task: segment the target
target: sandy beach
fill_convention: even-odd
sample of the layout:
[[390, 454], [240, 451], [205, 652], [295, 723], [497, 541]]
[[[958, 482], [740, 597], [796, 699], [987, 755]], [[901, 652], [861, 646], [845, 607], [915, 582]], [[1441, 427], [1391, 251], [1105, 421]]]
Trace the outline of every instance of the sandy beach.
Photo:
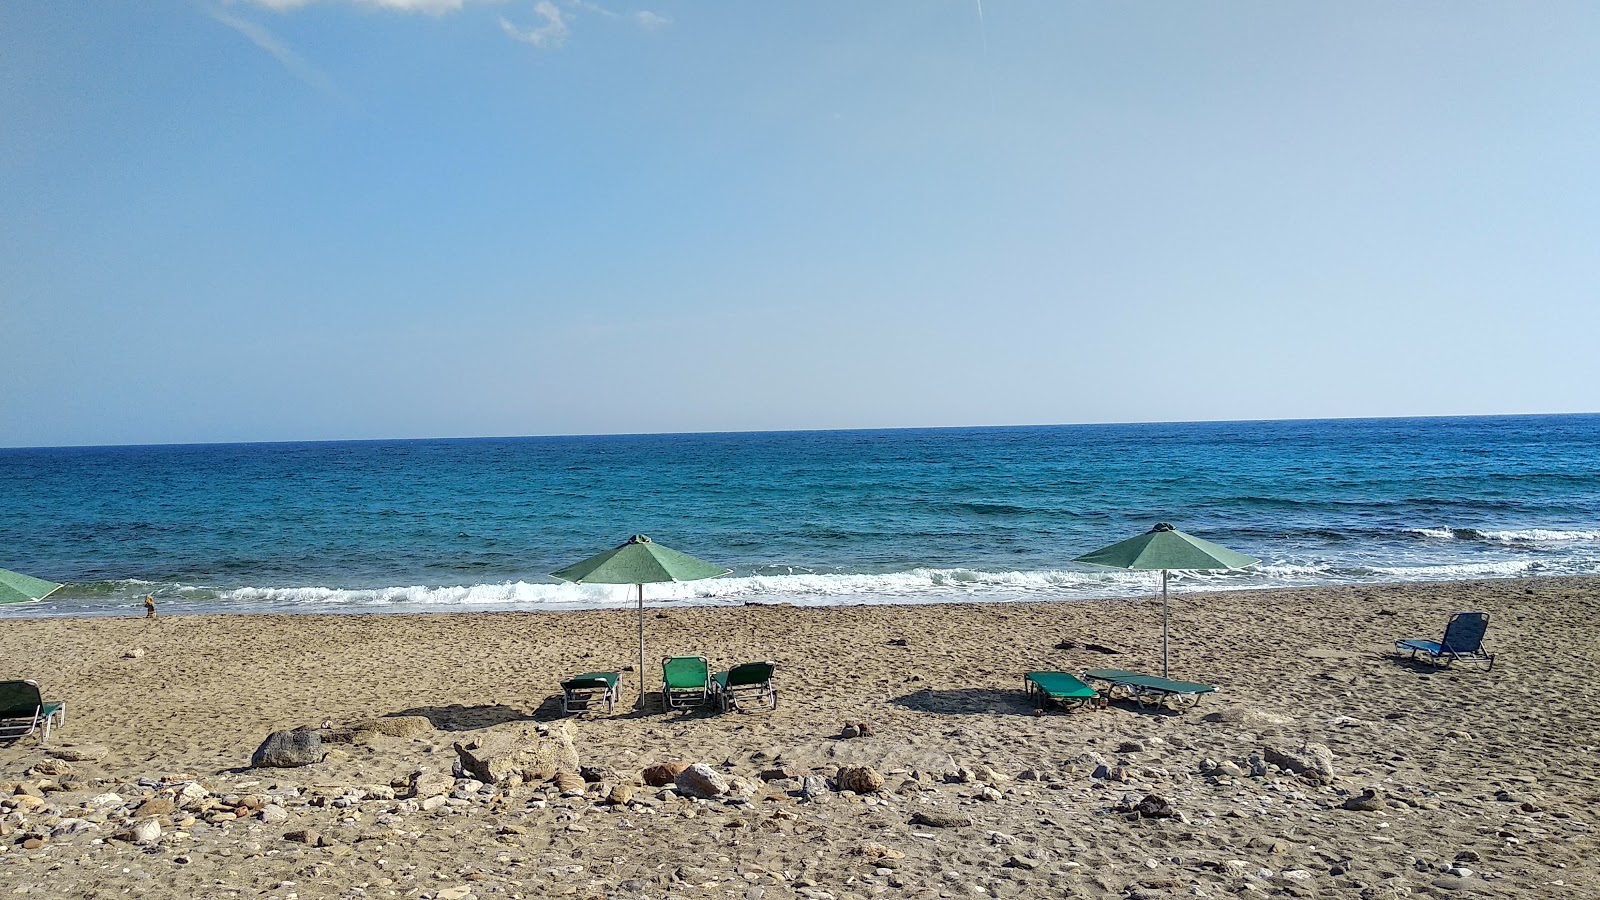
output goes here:
[[[777, 663], [778, 709], [674, 714], [635, 711], [637, 639], [633, 612], [401, 616], [212, 616], [12, 621], [0, 633], [5, 678], [33, 677], [70, 715], [47, 745], [34, 736], [0, 749], [0, 886], [24, 896], [523, 898], [804, 897], [1600, 896], [1596, 833], [1600, 736], [1586, 690], [1600, 665], [1600, 580], [1523, 580], [1176, 595], [1172, 609], [1172, 677], [1214, 684], [1218, 692], [1181, 713], [1114, 702], [1106, 709], [1035, 714], [1020, 688], [1026, 670], [1160, 669], [1160, 608], [1157, 600], [1014, 605], [649, 610], [649, 654], [706, 654], [714, 667], [763, 658]], [[559, 745], [567, 734], [579, 769], [558, 783], [453, 779], [463, 745], [490, 735]], [[1496, 665], [1435, 671], [1393, 658], [1396, 637], [1438, 637], [1450, 612], [1486, 610]], [[560, 716], [557, 682], [578, 671], [625, 669], [616, 713]], [[326, 758], [305, 767], [248, 769], [252, 752], [271, 731], [317, 727]], [[728, 793], [710, 800], [640, 783], [644, 768], [670, 761], [704, 764], [725, 781]], [[1319, 745], [1332, 754], [1331, 778], [1266, 763]], [[884, 781], [880, 791], [838, 791], [840, 767], [870, 767]]]

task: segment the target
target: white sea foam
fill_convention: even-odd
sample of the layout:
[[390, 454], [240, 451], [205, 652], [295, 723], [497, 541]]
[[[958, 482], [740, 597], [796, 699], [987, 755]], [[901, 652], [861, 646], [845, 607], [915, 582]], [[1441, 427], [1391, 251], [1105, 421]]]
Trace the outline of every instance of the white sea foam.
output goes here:
[[1480, 531], [1475, 529], [1453, 528], [1413, 528], [1410, 533], [1431, 539], [1473, 541], [1519, 545], [1566, 545], [1589, 542], [1600, 542], [1600, 530], [1521, 529]]
[[1488, 540], [1518, 543], [1544, 543], [1559, 544], [1585, 542], [1600, 542], [1600, 530], [1566, 530], [1528, 529], [1526, 530], [1491, 531], [1482, 532]]
[[[1039, 571], [995, 571], [921, 568], [903, 572], [878, 574], [796, 574], [740, 576], [685, 583], [650, 584], [645, 587], [645, 603], [652, 607], [725, 606], [785, 603], [800, 606], [1065, 601], [1149, 595], [1160, 590], [1157, 572], [1043, 570]], [[239, 589], [218, 594], [214, 603], [231, 611], [441, 611], [446, 609], [559, 610], [630, 608], [637, 602], [633, 586], [587, 585], [511, 582], [447, 587], [416, 586], [358, 590], [317, 587]], [[1306, 561], [1267, 563], [1246, 571], [1171, 572], [1171, 583], [1176, 589], [1229, 590], [1359, 583], [1458, 580], [1556, 574], [1600, 574], [1600, 558], [1554, 568], [1535, 559], [1519, 559], [1434, 563], [1419, 559], [1399, 564]]]
[[[1108, 569], [1057, 569], [1030, 571], [988, 571], [976, 568], [919, 568], [891, 573], [800, 573], [740, 576], [685, 583], [647, 584], [645, 603], [653, 607], [722, 606], [783, 603], [804, 606], [1071, 601], [1147, 596], [1160, 592], [1157, 572]], [[352, 589], [321, 586], [250, 587], [227, 590], [172, 584], [156, 591], [163, 613], [319, 612], [344, 613], [457, 611], [548, 611], [631, 608], [637, 600], [633, 586], [514, 581], [451, 586], [400, 586]], [[1170, 572], [1173, 590], [1232, 590], [1348, 584], [1482, 579], [1556, 575], [1600, 575], [1600, 553], [1530, 554], [1490, 542], [1480, 558], [1460, 559], [1425, 550], [1328, 560], [1301, 556], [1266, 561], [1248, 571]], [[117, 582], [108, 593], [30, 605], [30, 609], [0, 608], [0, 618], [45, 615], [126, 615], [153, 586], [146, 582]], [[1489, 556], [1495, 546], [1506, 547], [1500, 557]]]
[[[987, 572], [970, 569], [917, 569], [906, 572], [881, 574], [797, 574], [732, 577], [692, 582], [652, 584], [645, 586], [645, 601], [651, 605], [734, 605], [750, 602], [786, 602], [801, 605], [830, 605], [842, 603], [901, 603], [1036, 599], [1117, 595], [1141, 590], [1151, 584], [1152, 573], [1040, 571]], [[637, 600], [633, 585], [584, 585], [515, 582], [445, 587], [414, 586], [351, 590], [322, 587], [244, 588], [219, 593], [218, 603], [259, 610], [270, 608], [425, 608], [458, 607], [474, 608], [585, 609], [632, 606]]]
[[1531, 560], [1509, 560], [1492, 562], [1382, 567], [1371, 567], [1370, 571], [1387, 579], [1411, 581], [1422, 580], [1462, 580], [1507, 577], [1534, 574], [1543, 568], [1538, 562]]

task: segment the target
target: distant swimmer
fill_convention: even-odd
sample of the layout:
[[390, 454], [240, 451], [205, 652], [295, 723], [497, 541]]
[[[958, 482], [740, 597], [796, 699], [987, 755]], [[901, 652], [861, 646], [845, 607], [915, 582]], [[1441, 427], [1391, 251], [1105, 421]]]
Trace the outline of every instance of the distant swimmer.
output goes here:
[[152, 595], [147, 595], [144, 601], [144, 607], [146, 611], [146, 619], [156, 619], [156, 605]]

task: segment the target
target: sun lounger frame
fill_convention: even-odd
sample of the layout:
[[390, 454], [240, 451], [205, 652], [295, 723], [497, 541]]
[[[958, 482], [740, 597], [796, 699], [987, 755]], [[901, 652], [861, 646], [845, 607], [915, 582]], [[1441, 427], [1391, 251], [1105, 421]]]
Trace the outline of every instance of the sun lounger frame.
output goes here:
[[711, 680], [711, 690], [720, 703], [721, 710], [738, 709], [741, 696], [751, 697], [772, 709], [776, 709], [776, 691], [773, 684], [775, 666], [770, 660], [740, 664], [722, 672], [715, 673]]
[[1448, 666], [1455, 662], [1482, 664], [1491, 671], [1496, 657], [1482, 646], [1490, 615], [1483, 612], [1464, 612], [1453, 614], [1447, 623], [1444, 636], [1437, 642], [1420, 639], [1395, 640], [1396, 655], [1407, 652], [1414, 661], [1420, 654], [1435, 666]]
[[37, 682], [30, 680], [0, 681], [0, 743], [10, 743], [33, 734], [42, 728], [41, 741], [48, 743], [53, 725], [57, 727], [64, 725], [66, 716], [66, 701], [43, 701]]
[[1197, 705], [1201, 697], [1216, 690], [1213, 686], [1198, 683], [1184, 682], [1119, 670], [1093, 670], [1083, 673], [1085, 682], [1098, 682], [1106, 685], [1100, 692], [1112, 699], [1122, 698], [1133, 699], [1141, 708], [1147, 705], [1165, 705], [1173, 709], [1189, 708]]
[[592, 710], [594, 703], [603, 701], [609, 715], [620, 697], [619, 686], [620, 674], [616, 672], [590, 672], [577, 675], [561, 683], [563, 693], [562, 702], [563, 714]]
[[1101, 698], [1100, 693], [1071, 674], [1051, 671], [1034, 671], [1026, 673], [1023, 677], [1025, 691], [1036, 709], [1046, 709], [1052, 702], [1069, 709], [1095, 705]]

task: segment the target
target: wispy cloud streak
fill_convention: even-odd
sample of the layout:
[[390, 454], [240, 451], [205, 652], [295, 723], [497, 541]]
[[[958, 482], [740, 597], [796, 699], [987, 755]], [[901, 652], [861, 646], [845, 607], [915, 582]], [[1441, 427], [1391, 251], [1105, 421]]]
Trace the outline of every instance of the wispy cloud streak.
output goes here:
[[[594, 16], [625, 24], [647, 31], [661, 30], [672, 24], [670, 17], [647, 10], [622, 13], [592, 0], [537, 0], [532, 6], [533, 24], [520, 24], [506, 15], [496, 16], [502, 32], [513, 39], [543, 50], [555, 50], [565, 45], [578, 18]], [[444, 16], [461, 12], [474, 3], [481, 5], [506, 0], [225, 0], [231, 3], [249, 4], [278, 13], [290, 13], [318, 4], [344, 4], [389, 12]], [[276, 57], [288, 68], [309, 83], [326, 82], [316, 71], [259, 25], [218, 10], [212, 17], [237, 30]]]
[[238, 32], [262, 50], [274, 57], [289, 73], [302, 82], [332, 98], [348, 103], [348, 99], [325, 74], [279, 40], [264, 26], [238, 17], [221, 10], [210, 10], [208, 15], [216, 21]]
[[[356, 5], [367, 6], [387, 10], [438, 15], [460, 11], [465, 6], [465, 0], [352, 0]], [[249, 0], [257, 5], [279, 11], [286, 11], [310, 5], [318, 0]]]
[[671, 18], [649, 11], [640, 11], [632, 14], [632, 19], [636, 25], [648, 31], [653, 31], [666, 27], [672, 23]]
[[541, 24], [531, 27], [520, 27], [502, 16], [499, 21], [503, 31], [512, 38], [542, 49], [555, 49], [563, 45], [569, 33], [569, 28], [561, 11], [549, 0], [539, 0], [534, 7], [534, 12], [542, 20]]

